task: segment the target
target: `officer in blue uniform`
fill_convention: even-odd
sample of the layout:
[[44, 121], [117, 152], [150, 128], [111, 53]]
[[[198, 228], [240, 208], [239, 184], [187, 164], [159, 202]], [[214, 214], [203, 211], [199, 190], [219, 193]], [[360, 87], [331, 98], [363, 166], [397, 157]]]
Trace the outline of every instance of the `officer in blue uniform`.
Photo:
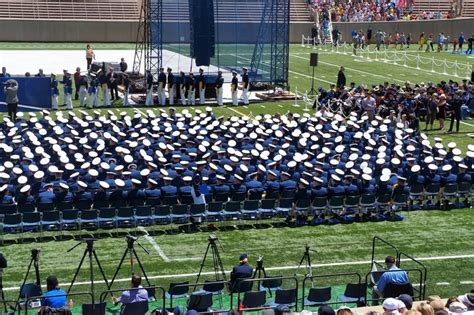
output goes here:
[[31, 187], [30, 185], [26, 185], [22, 187], [21, 187], [19, 191], [19, 193], [15, 198], [16, 203], [20, 206], [24, 204], [33, 204], [34, 202], [34, 198], [30, 193]]
[[93, 197], [91, 193], [87, 191], [88, 185], [83, 181], [79, 180], [78, 182], [77, 180], [77, 190], [74, 195], [74, 200], [77, 204], [78, 201], [92, 201], [93, 199]]
[[13, 198], [8, 192], [8, 186], [9, 185], [5, 184], [0, 187], [0, 204], [13, 204], [14, 202]]
[[43, 185], [43, 191], [41, 191], [38, 195], [36, 202], [39, 203], [54, 203], [56, 200], [56, 196], [54, 192], [53, 191], [53, 185], [50, 183], [48, 183]]
[[74, 198], [72, 194], [69, 190], [70, 189], [68, 185], [65, 183], [60, 183], [60, 188], [58, 192], [56, 193], [55, 194], [55, 201], [56, 203], [69, 202], [73, 202]]
[[144, 191], [141, 188], [141, 184], [142, 184], [140, 180], [134, 178], [133, 180], [132, 178], [132, 189], [128, 192], [127, 197], [129, 204], [137, 204], [140, 202], [143, 204], [145, 201], [146, 196]]
[[249, 199], [254, 200], [262, 199], [261, 198], [262, 194], [264, 190], [263, 188], [263, 184], [259, 181], [257, 179], [257, 174], [256, 172], [249, 175], [250, 181], [246, 181], [246, 187], [249, 194]]
[[171, 184], [172, 178], [167, 176], [163, 178], [164, 182], [164, 184], [161, 188], [161, 194], [162, 198], [169, 197], [173, 197], [178, 195], [178, 191], [177, 187]]
[[105, 181], [101, 181], [99, 184], [99, 188], [97, 190], [94, 194], [93, 199], [93, 203], [95, 204], [99, 202], [101, 202], [108, 201], [109, 199], [108, 191], [107, 191], [110, 187], [109, 183]]

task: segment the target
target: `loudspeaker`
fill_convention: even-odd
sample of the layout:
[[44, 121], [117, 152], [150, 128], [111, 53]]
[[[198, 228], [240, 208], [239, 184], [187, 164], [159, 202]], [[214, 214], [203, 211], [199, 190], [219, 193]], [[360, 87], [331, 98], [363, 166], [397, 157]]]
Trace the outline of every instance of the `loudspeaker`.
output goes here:
[[316, 67], [318, 63], [318, 53], [311, 53], [310, 56], [310, 66]]
[[214, 8], [213, 0], [189, 0], [190, 29], [191, 45], [191, 57], [196, 59], [196, 65], [199, 66], [203, 65], [208, 67], [210, 64], [210, 58], [214, 57], [215, 53], [215, 31]]

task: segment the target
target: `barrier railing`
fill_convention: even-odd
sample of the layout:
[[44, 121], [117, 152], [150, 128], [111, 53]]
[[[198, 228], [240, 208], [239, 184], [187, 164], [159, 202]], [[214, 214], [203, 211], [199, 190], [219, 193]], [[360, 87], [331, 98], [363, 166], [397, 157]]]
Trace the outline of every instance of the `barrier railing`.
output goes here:
[[[228, 290], [228, 286], [229, 282], [221, 280], [222, 281], [207, 281], [207, 282], [179, 284], [173, 286], [173, 291], [179, 291], [179, 288], [188, 288], [187, 295], [191, 296], [192, 294], [207, 293], [212, 293], [213, 301], [214, 303], [214, 296], [217, 296], [219, 299], [220, 307], [219, 311], [229, 311], [232, 309], [233, 301], [233, 294]], [[229, 310], [223, 310], [223, 304], [222, 297], [226, 291], [230, 294]], [[216, 291], [208, 291], [204, 289], [204, 286], [216, 286], [218, 285], [222, 285], [222, 290]], [[173, 300], [176, 298], [168, 292], [167, 296], [170, 302], [170, 306], [169, 309], [173, 309]], [[200, 286], [201, 290], [195, 290]], [[192, 289], [193, 290], [190, 294], [189, 291]]]
[[[375, 264], [380, 267], [383, 267], [383, 265], [377, 262], [375, 258], [376, 252], [376, 248], [377, 242], [379, 242], [383, 243], [394, 250], [395, 251], [395, 255], [392, 256], [399, 258], [399, 251], [397, 247], [389, 242], [377, 236], [374, 236], [372, 242], [372, 255], [371, 260], [372, 264]], [[400, 265], [400, 262], [398, 258], [396, 262], [397, 267], [401, 266]]]
[[422, 274], [421, 279], [422, 277], [420, 284], [420, 300], [424, 300], [426, 296], [426, 287], [427, 273], [427, 269], [425, 265], [415, 258], [403, 252], [399, 252], [397, 261], [401, 262], [403, 258], [401, 257], [405, 257], [405, 258], [410, 260], [420, 266]]
[[[74, 296], [90, 296], [91, 305], [92, 304], [94, 304], [94, 298], [92, 293], [90, 292], [79, 292], [75, 293], [52, 295], [47, 296], [47, 298], [60, 297], [66, 297], [66, 300]], [[43, 296], [37, 296], [35, 297], [28, 297], [25, 302], [24, 314], [27, 315], [28, 313], [29, 302], [33, 300], [40, 300], [44, 298]]]
[[[316, 279], [332, 278], [350, 276], [357, 276], [357, 283], [361, 283], [362, 279], [361, 275], [359, 273], [355, 272], [350, 272], [348, 273], [339, 273], [322, 275], [318, 275], [306, 276], [303, 281], [302, 295], [301, 302], [301, 309], [305, 309], [305, 303], [306, 293], [305, 295], [306, 288], [306, 284], [308, 280], [314, 281]], [[332, 304], [339, 304], [343, 302], [339, 301], [335, 300], [337, 301], [324, 303], [329, 305]], [[366, 294], [364, 298], [364, 302], [366, 300], [367, 294]]]
[[[0, 300], [0, 314], [3, 314], [4, 311], [6, 315], [9, 311], [12, 314], [16, 314], [20, 315], [21, 313], [19, 312], [21, 312], [18, 301], [14, 300]], [[13, 313], [12, 308], [13, 310], [12, 304], [16, 306], [13, 308], [17, 310]]]
[[[273, 307], [269, 305], [264, 305], [260, 307], [250, 308], [246, 308], [242, 305], [240, 305], [240, 300], [242, 302], [241, 295], [246, 293], [242, 292], [242, 288], [246, 288], [245, 286], [250, 284], [250, 288], [252, 287], [254, 282], [257, 282], [257, 285], [262, 282], [268, 280], [282, 280], [280, 281], [289, 280], [294, 281], [295, 286], [290, 288], [296, 290], [295, 296], [295, 300], [294, 305], [292, 303], [291, 307], [294, 307], [296, 313], [298, 310], [298, 300], [299, 282], [296, 276], [288, 276], [284, 277], [277, 277], [255, 278], [245, 279], [241, 280], [238, 284], [237, 296], [239, 305], [239, 312], [246, 311], [255, 311], [268, 309]], [[247, 290], [248, 293], [252, 290]], [[256, 288], [259, 290], [261, 288]]]
[[[163, 314], [165, 314], [166, 301], [165, 292], [166, 292], [164, 288], [159, 286], [148, 286], [144, 287], [140, 287], [139, 289], [143, 289], [147, 290], [149, 298], [154, 297], [156, 301], [160, 301], [162, 302], [162, 306]], [[116, 289], [103, 291], [100, 295], [100, 303], [102, 303], [106, 302], [107, 296], [110, 295], [114, 296], [114, 293], [119, 293], [121, 296], [122, 292], [126, 291], [137, 290], [134, 288], [123, 288], [121, 289]], [[159, 296], [157, 293], [157, 291], [159, 291]], [[160, 300], [158, 300], [158, 296], [160, 297]]]

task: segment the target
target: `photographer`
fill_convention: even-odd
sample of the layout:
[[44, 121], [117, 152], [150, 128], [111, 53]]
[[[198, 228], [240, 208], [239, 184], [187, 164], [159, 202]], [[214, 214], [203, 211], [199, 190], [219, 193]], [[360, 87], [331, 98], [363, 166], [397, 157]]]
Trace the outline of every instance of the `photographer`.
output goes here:
[[19, 101], [17, 94], [18, 90], [18, 83], [16, 80], [10, 79], [4, 83], [5, 102], [7, 103], [8, 111], [8, 115], [12, 121], [15, 121], [17, 112], [17, 109]]

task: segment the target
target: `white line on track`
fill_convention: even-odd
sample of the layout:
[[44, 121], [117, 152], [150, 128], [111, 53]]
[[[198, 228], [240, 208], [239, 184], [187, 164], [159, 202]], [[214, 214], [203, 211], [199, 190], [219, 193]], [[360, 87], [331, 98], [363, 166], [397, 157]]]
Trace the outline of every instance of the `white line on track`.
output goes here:
[[[474, 258], [474, 254], [469, 254], [467, 255], [459, 255], [441, 256], [425, 257], [415, 258], [419, 261], [431, 261], [442, 260], [459, 259]], [[359, 261], [349, 262], [351, 261], [333, 263], [315, 264], [313, 266], [314, 268], [321, 267], [325, 267], [361, 265], [365, 264], [369, 266], [372, 262], [367, 260], [368, 261]], [[160, 279], [179, 278], [192, 277], [197, 275], [197, 273], [188, 273], [184, 274], [164, 275], [158, 275], [148, 276], [149, 279]], [[299, 265], [294, 265], [292, 266], [288, 266], [274, 267], [264, 268], [268, 271], [274, 270], [275, 271], [282, 270], [286, 270], [297, 269]], [[168, 259], [169, 262], [177, 261], [192, 260], [200, 260], [203, 258], [192, 257], [188, 258]], [[124, 278], [122, 279], [116, 279], [115, 282], [129, 282], [131, 278]], [[88, 280], [83, 282], [76, 282], [75, 285], [86, 285], [90, 283]], [[6, 291], [11, 291], [18, 290], [18, 287], [11, 287], [3, 289]], [[474, 281], [460, 281], [460, 284], [473, 284]], [[201, 275], [213, 275], [215, 272], [202, 272]], [[94, 282], [97, 283], [104, 283], [103, 279]], [[142, 227], [138, 228], [147, 233], [147, 231]], [[401, 261], [409, 261], [409, 259], [401, 259]], [[230, 273], [230, 270], [227, 270], [226, 273]], [[158, 244], [155, 243], [159, 248]]]
[[441, 286], [448, 286], [451, 284], [448, 282], [437, 282], [436, 285]]
[[165, 262], [169, 262], [170, 260], [166, 255], [161, 248], [151, 236], [150, 236], [148, 232], [143, 226], [139, 226], [138, 229], [139, 230], [145, 233], [144, 237], [153, 247], [159, 255]]

